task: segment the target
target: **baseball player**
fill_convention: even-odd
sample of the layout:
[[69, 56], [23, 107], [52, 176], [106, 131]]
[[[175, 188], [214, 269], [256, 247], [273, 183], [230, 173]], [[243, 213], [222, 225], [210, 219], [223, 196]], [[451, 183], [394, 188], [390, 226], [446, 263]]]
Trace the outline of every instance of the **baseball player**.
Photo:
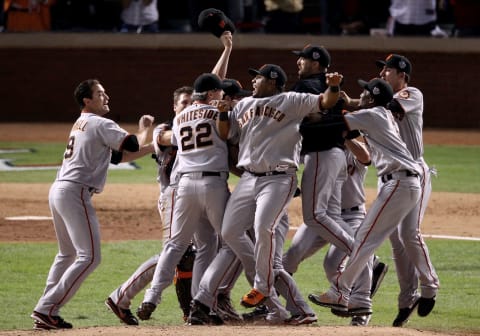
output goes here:
[[[421, 196], [419, 201], [390, 237], [400, 288], [400, 293], [398, 299], [399, 312], [393, 323], [394, 327], [401, 327], [408, 319], [414, 309], [418, 304], [418, 314], [423, 317], [429, 315], [435, 304], [435, 299], [440, 285], [438, 276], [430, 259], [428, 248], [420, 231], [420, 226], [427, 207], [431, 192], [431, 172], [423, 157], [423, 96], [420, 90], [409, 85], [412, 68], [410, 61], [403, 55], [391, 54], [385, 60], [377, 61], [377, 66], [381, 67], [380, 76], [392, 86], [394, 93], [394, 100], [390, 107], [395, 114], [401, 137], [415, 160], [420, 166]], [[421, 296], [417, 293], [419, 281], [421, 288]]]
[[[171, 126], [167, 122], [157, 126], [153, 131], [155, 158], [158, 165], [158, 169], [157, 182], [159, 182], [160, 192], [158, 202], [158, 208], [162, 223], [162, 231], [163, 244], [169, 239], [171, 232], [171, 218], [173, 205], [174, 193], [173, 188], [170, 183], [170, 177], [175, 159], [176, 155], [176, 149], [172, 146], [163, 146], [159, 144], [164, 142], [163, 137]], [[139, 325], [138, 320], [131, 312], [130, 307], [132, 299], [149, 284], [152, 279], [155, 268], [159, 258], [158, 253], [140, 265], [134, 273], [121, 285], [112, 292], [105, 302], [111, 311], [124, 323], [128, 325]], [[191, 104], [191, 96], [194, 88], [185, 86], [175, 90], [173, 94], [173, 109], [176, 115]], [[183, 272], [177, 270], [178, 275], [175, 284], [177, 288], [181, 286], [183, 282], [191, 282], [191, 267], [187, 267]], [[190, 299], [183, 299], [183, 295], [179, 293], [178, 297], [184, 316], [184, 320], [188, 316], [191, 295], [188, 295]], [[195, 257], [191, 246], [189, 247], [183, 258], [186, 261]], [[182, 293], [190, 294], [190, 285], [187, 285], [188, 289], [181, 289]], [[177, 269], [186, 266], [185, 262], [177, 265]]]
[[[163, 244], [171, 237], [171, 228], [172, 212], [175, 195], [174, 191], [176, 178], [176, 173], [172, 171], [176, 156], [177, 147], [172, 145], [171, 140], [172, 134], [171, 123], [164, 123], [159, 125], [154, 129], [153, 134], [155, 149], [155, 157], [158, 164], [158, 180], [160, 188], [160, 195], [158, 201], [158, 208], [162, 222], [163, 238]], [[124, 323], [128, 325], [138, 325], [138, 320], [130, 311], [131, 300], [151, 282], [160, 255], [156, 254], [139, 266], [126, 282], [113, 291], [105, 303], [117, 316]], [[175, 270], [174, 282], [179, 303], [186, 321], [190, 309], [192, 278], [193, 261], [195, 257], [195, 247], [191, 243], [179, 262]], [[232, 34], [228, 31], [219, 36], [224, 49], [212, 71], [220, 76], [225, 77], [229, 58], [232, 48]], [[176, 115], [192, 103], [193, 88], [186, 86], [175, 89], [173, 95], [173, 109]]]
[[420, 196], [420, 183], [419, 179], [420, 167], [415, 161], [400, 137], [397, 125], [391, 112], [385, 107], [393, 99], [393, 92], [391, 86], [382, 79], [374, 79], [369, 82], [359, 80], [359, 85], [364, 88], [361, 98], [361, 107], [367, 107], [354, 112], [344, 114], [345, 122], [350, 130], [360, 130], [366, 139], [377, 174], [384, 183], [356, 233], [353, 249], [349, 259], [343, 271], [337, 275], [336, 280], [327, 292], [315, 297], [318, 304], [346, 314], [359, 316], [372, 314], [370, 297], [363, 297], [361, 302], [350, 301], [352, 286], [375, 251], [382, 243], [395, 229], [403, 219], [414, 207]]
[[[58, 252], [48, 274], [46, 287], [31, 316], [35, 320], [34, 329], [70, 329], [73, 325], [60, 317], [60, 310], [75, 294], [85, 279], [99, 264], [101, 259], [99, 223], [91, 199], [94, 194], [102, 192], [106, 179], [109, 164], [136, 158], [152, 152], [154, 148], [149, 144], [140, 146], [136, 135], [130, 134], [114, 122], [103, 117], [109, 110], [109, 97], [101, 83], [95, 79], [89, 79], [80, 83], [74, 91], [74, 96], [81, 110], [81, 114], [72, 127], [62, 163], [49, 193], [49, 203], [59, 247]], [[139, 123], [139, 133], [146, 133], [153, 122], [153, 116], [143, 116]], [[112, 150], [117, 151], [112, 156]]]
[[171, 226], [171, 236], [164, 246], [156, 267], [153, 279], [150, 287], [146, 292], [143, 301], [136, 314], [143, 320], [149, 319], [161, 299], [161, 295], [164, 289], [170, 285], [173, 279], [175, 268], [193, 238], [197, 249], [192, 277], [192, 293], [196, 293], [193, 284], [198, 281], [217, 252], [218, 238], [226, 203], [230, 193], [227, 185], [228, 173], [228, 150], [226, 144], [217, 131], [215, 122], [219, 113], [217, 108], [209, 104], [212, 100], [222, 100], [224, 84], [216, 74], [205, 73], [197, 77], [194, 84], [193, 104], [185, 109], [174, 118], [172, 130], [172, 144], [178, 147], [176, 165], [177, 182], [175, 204]]
[[[343, 135], [344, 129], [342, 124], [332, 120], [329, 115], [341, 112], [341, 101], [338, 105], [322, 118], [304, 118], [300, 130], [303, 138], [302, 143], [302, 153], [304, 157], [304, 168], [302, 180], [302, 208], [304, 224], [312, 228], [314, 234], [337, 246], [349, 255], [353, 244], [353, 231], [341, 218], [341, 188], [347, 177]], [[325, 91], [325, 73], [330, 64], [330, 55], [324, 47], [308, 45], [302, 50], [293, 52], [300, 57], [297, 60], [299, 80], [293, 85], [292, 91], [301, 92], [317, 93]]]
[[[253, 96], [245, 98], [235, 106], [230, 116], [225, 113], [220, 115], [218, 126], [221, 134], [229, 134], [229, 137], [239, 136], [239, 157], [238, 166], [245, 170], [228, 202], [222, 227], [222, 237], [242, 263], [248, 278], [253, 280], [253, 289], [242, 298], [241, 304], [246, 307], [254, 307], [262, 303], [269, 297], [275, 297], [273, 269], [275, 245], [275, 229], [284, 211], [295, 192], [297, 183], [296, 176], [299, 160], [300, 135], [298, 131], [298, 125], [305, 116], [333, 106], [338, 98], [338, 92], [331, 88], [321, 95], [282, 92], [287, 79], [283, 69], [276, 65], [267, 64], [258, 69], [250, 69], [249, 73], [254, 76], [253, 82]], [[342, 76], [336, 73], [327, 75], [327, 85], [337, 88]], [[246, 235], [246, 231], [253, 226], [256, 241], [254, 245]]]

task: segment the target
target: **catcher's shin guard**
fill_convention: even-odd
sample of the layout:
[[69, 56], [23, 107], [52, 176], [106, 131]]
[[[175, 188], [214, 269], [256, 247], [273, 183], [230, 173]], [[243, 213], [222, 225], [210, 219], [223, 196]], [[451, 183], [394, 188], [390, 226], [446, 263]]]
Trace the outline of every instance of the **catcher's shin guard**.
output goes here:
[[192, 300], [191, 291], [192, 277], [192, 273], [196, 250], [192, 243], [190, 244], [176, 268], [175, 276], [174, 281], [177, 297], [184, 316], [184, 320], [188, 317], [190, 309], [190, 305]]

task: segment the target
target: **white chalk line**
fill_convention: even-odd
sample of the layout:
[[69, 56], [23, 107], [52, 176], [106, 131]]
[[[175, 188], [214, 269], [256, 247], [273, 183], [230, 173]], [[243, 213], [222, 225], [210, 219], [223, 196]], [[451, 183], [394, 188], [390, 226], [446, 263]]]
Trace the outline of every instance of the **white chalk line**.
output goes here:
[[[421, 234], [424, 238], [441, 239], [457, 240], [474, 241], [480, 241], [480, 237], [465, 237], [461, 236], [445, 235]], [[291, 227], [290, 229], [291, 231], [295, 231], [299, 228], [295, 227]]]

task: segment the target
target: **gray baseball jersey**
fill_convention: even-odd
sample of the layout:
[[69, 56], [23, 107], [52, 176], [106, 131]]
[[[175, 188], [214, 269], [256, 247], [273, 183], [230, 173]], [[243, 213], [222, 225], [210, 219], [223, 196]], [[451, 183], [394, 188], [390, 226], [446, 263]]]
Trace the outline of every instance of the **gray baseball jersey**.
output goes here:
[[401, 121], [397, 119], [400, 134], [412, 156], [422, 168], [420, 173], [421, 183], [421, 196], [419, 202], [405, 218], [390, 238], [400, 287], [400, 293], [398, 297], [399, 308], [409, 307], [416, 300], [419, 280], [422, 288], [422, 296], [430, 298], [436, 295], [439, 287], [439, 278], [431, 261], [428, 248], [421, 233], [420, 226], [427, 207], [431, 192], [431, 175], [428, 167], [423, 157], [423, 96], [420, 90], [409, 86], [395, 93], [394, 97], [404, 110], [405, 114]]
[[110, 162], [112, 149], [119, 150], [128, 133], [113, 121], [91, 113], [81, 113], [71, 131], [61, 167], [58, 171], [56, 181], [52, 184], [49, 194], [49, 202], [59, 246], [59, 251], [55, 258], [48, 275], [46, 287], [34, 310], [37, 312], [51, 316], [58, 316], [60, 308], [66, 304], [75, 294], [85, 279], [100, 264], [100, 232], [98, 219], [91, 200], [92, 192], [102, 192], [106, 179], [108, 166]]
[[[349, 309], [360, 307], [349, 303], [352, 285], [362, 271], [374, 252], [395, 229], [403, 219], [414, 207], [420, 196], [420, 184], [418, 176], [421, 169], [412, 156], [399, 136], [398, 128], [390, 111], [380, 106], [368, 108], [344, 115], [350, 130], [358, 129], [363, 133], [369, 146], [373, 165], [377, 168], [378, 174], [385, 181], [378, 194], [357, 231], [352, 252], [343, 272], [337, 276], [337, 280], [326, 294], [328, 298]], [[371, 301], [369, 297], [359, 306], [363, 308], [371, 306]]]
[[177, 181], [175, 203], [171, 228], [171, 236], [164, 246], [156, 267], [151, 286], [145, 293], [144, 302], [159, 304], [163, 290], [171, 284], [174, 276], [175, 268], [193, 238], [197, 251], [192, 274], [192, 297], [197, 292], [200, 279], [217, 252], [218, 236], [220, 232], [225, 206], [229, 196], [227, 181], [228, 175], [228, 155], [226, 143], [219, 137], [216, 127], [216, 121], [219, 112], [214, 106], [202, 104], [193, 104], [177, 114], [173, 122], [172, 144], [178, 146], [176, 163]]
[[178, 147], [178, 166], [175, 171], [179, 174], [190, 172], [200, 172], [204, 171], [219, 172], [228, 172], [228, 149], [226, 143], [219, 137], [216, 126], [216, 121], [219, 112], [216, 108], [210, 105], [200, 104], [192, 104], [176, 116], [173, 123], [173, 129], [172, 144]]
[[289, 168], [298, 168], [300, 160], [300, 147], [301, 136], [298, 131], [300, 122], [307, 114], [320, 111], [319, 96], [311, 94], [288, 92], [265, 98], [258, 98], [248, 97], [243, 99], [236, 105], [231, 114], [231, 124], [229, 137], [234, 137], [235, 132], [240, 135], [240, 147], [238, 163], [238, 167], [251, 172], [285, 171]]
[[[300, 159], [300, 143], [301, 137], [298, 131], [300, 122], [307, 114], [319, 111], [320, 100], [318, 95], [289, 92], [263, 98], [248, 97], [241, 100], [234, 108], [230, 116], [230, 138], [239, 135], [239, 154], [238, 167], [246, 170], [233, 192], [227, 206], [222, 226], [222, 237], [242, 262], [247, 276], [255, 288], [266, 296], [275, 297], [273, 268], [275, 248], [275, 229], [292, 197], [297, 185], [296, 172]], [[246, 236], [246, 231], [253, 226], [257, 242], [253, 244]]]
[[98, 193], [102, 191], [106, 180], [108, 165], [109, 167], [111, 150], [119, 150], [128, 132], [121, 128], [113, 121], [92, 113], [84, 113], [76, 121], [71, 130], [68, 144], [64, 155], [64, 159], [62, 165], [57, 174], [56, 181], [70, 181], [85, 185], [93, 189]]

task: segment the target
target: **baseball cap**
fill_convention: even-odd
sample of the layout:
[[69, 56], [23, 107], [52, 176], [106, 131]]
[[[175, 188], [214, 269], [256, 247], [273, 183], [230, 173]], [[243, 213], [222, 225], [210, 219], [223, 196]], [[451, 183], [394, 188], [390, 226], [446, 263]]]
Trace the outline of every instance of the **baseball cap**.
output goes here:
[[412, 68], [411, 62], [404, 56], [396, 54], [391, 54], [387, 56], [385, 60], [378, 60], [377, 59], [376, 64], [379, 68], [383, 68], [385, 66], [390, 68], [394, 68], [409, 75], [411, 74]]
[[200, 93], [205, 92], [211, 90], [217, 90], [222, 89], [222, 90], [227, 86], [222, 83], [222, 82], [220, 78], [216, 75], [211, 73], [204, 73], [197, 77], [197, 78], [194, 83], [194, 89], [195, 93]]
[[269, 79], [274, 79], [276, 82], [276, 86], [279, 87], [283, 87], [285, 84], [287, 80], [287, 76], [283, 69], [279, 66], [274, 64], [263, 64], [258, 70], [256, 69], [251, 68], [248, 70], [249, 74], [253, 76], [260, 75], [265, 77]]
[[358, 80], [358, 84], [370, 93], [377, 104], [382, 105], [382, 106], [389, 102], [393, 99], [393, 90], [391, 86], [387, 82], [382, 79], [378, 78], [374, 78], [368, 82], [361, 79]]
[[198, 17], [198, 25], [200, 29], [204, 31], [208, 31], [215, 35], [216, 37], [220, 37], [225, 31], [229, 31], [233, 34], [235, 31], [235, 26], [231, 20], [225, 15], [223, 11], [213, 8], [203, 10]]
[[299, 51], [292, 51], [295, 55], [313, 60], [314, 61], [318, 61], [322, 67], [327, 68], [330, 66], [331, 58], [329, 52], [322, 46], [309, 45], [311, 44], [304, 46], [303, 50]]
[[223, 90], [226, 96], [227, 95], [233, 97], [245, 97], [249, 96], [253, 93], [252, 92], [247, 90], [244, 90], [240, 83], [237, 80], [233, 79], [224, 79], [222, 83], [226, 86]]

